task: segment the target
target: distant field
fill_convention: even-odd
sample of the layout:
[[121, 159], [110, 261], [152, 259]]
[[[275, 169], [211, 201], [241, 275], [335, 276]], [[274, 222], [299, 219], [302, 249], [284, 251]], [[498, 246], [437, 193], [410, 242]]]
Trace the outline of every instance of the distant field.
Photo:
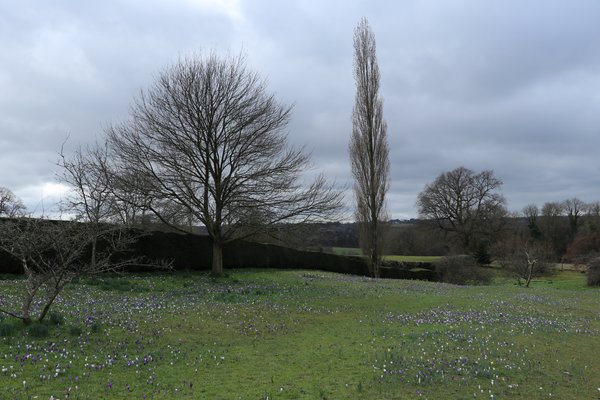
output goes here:
[[[438, 256], [413, 256], [391, 255], [385, 255], [384, 259], [396, 261], [417, 262], [434, 262], [438, 261], [442, 257]], [[363, 254], [360, 248], [333, 247], [333, 252], [338, 255], [355, 256], [359, 256]]]
[[392, 255], [388, 255], [383, 257], [385, 258], [383, 259], [395, 261], [418, 262], [437, 262], [442, 257], [438, 256], [410, 256]]
[[332, 249], [334, 253], [335, 254], [339, 255], [352, 256], [361, 256], [363, 251], [359, 248], [341, 247], [333, 247]]
[[[49, 324], [49, 336], [37, 338], [7, 317], [0, 317], [0, 398], [13, 399], [225, 399], [598, 399], [600, 384], [600, 289], [585, 288], [582, 273], [565, 271], [548, 278], [534, 280], [530, 289], [516, 286], [506, 278], [491, 286], [460, 286], [418, 281], [396, 281], [303, 270], [234, 270], [224, 279], [213, 279], [202, 273], [144, 274], [105, 276], [69, 285], [54, 307], [56, 326]], [[24, 282], [6, 275], [0, 282], [0, 308], [18, 307], [17, 294]]]

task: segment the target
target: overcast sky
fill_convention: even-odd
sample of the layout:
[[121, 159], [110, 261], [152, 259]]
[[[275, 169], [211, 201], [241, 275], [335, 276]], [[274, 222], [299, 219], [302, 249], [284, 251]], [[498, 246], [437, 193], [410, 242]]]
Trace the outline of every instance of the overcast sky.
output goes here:
[[289, 131], [290, 141], [311, 149], [314, 166], [340, 185], [352, 185], [347, 151], [355, 89], [352, 73], [353, 31], [361, 16], [367, 17], [376, 37], [381, 76], [381, 89], [390, 145], [391, 177], [388, 205], [392, 218], [416, 217], [415, 201], [418, 193], [441, 173], [462, 166], [478, 171], [490, 168], [504, 183], [502, 190], [510, 210], [518, 210], [528, 203], [539, 204], [576, 197], [586, 201], [600, 201], [600, 1], [596, 0], [401, 0], [397, 1], [307, 0], [177, 0], [83, 1], [77, 0], [31, 1], [0, 0], [0, 184], [14, 191], [32, 211], [51, 208], [61, 190], [55, 183], [57, 153], [68, 134], [67, 151], [102, 137], [104, 127], [125, 117], [132, 98], [151, 83], [158, 72], [185, 54], [214, 50], [224, 55], [246, 53], [248, 66], [261, 74], [281, 102], [296, 104]]

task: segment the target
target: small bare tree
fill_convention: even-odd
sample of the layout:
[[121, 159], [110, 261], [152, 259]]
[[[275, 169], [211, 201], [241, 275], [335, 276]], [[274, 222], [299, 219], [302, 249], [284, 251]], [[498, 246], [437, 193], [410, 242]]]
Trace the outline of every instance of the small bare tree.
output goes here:
[[[126, 191], [115, 185], [118, 181], [114, 179], [114, 174], [109, 163], [107, 147], [96, 144], [91, 146], [80, 147], [68, 158], [64, 153], [64, 145], [61, 151], [58, 164], [62, 169], [62, 174], [58, 177], [60, 181], [70, 186], [70, 192], [62, 202], [61, 211], [72, 216], [75, 221], [84, 223], [79, 225], [80, 234], [76, 237], [71, 235], [72, 239], [87, 241], [89, 258], [87, 270], [100, 272], [115, 267], [107, 262], [107, 249], [123, 250], [138, 239], [147, 234], [137, 222], [123, 220], [122, 216], [132, 210], [128, 203], [122, 200], [120, 196], [127, 196]], [[67, 241], [54, 243], [55, 247], [63, 248], [73, 243]], [[107, 248], [107, 240], [112, 244]], [[67, 247], [68, 251], [73, 251], [72, 247]], [[61, 225], [65, 228], [69, 225]]]
[[204, 224], [212, 241], [212, 274], [223, 275], [222, 247], [227, 242], [254, 233], [269, 225], [288, 221], [309, 222], [333, 215], [341, 205], [340, 193], [327, 184], [321, 175], [312, 184], [302, 185], [301, 175], [309, 165], [309, 159], [302, 149], [288, 148], [285, 132], [291, 113], [291, 107], [278, 103], [257, 74], [247, 69], [243, 57], [222, 58], [210, 53], [208, 56], [182, 59], [162, 72], [152, 87], [138, 96], [132, 107], [129, 119], [106, 130], [108, 143], [116, 168], [116, 180], [122, 180], [126, 170], [130, 178], [119, 184], [146, 201], [145, 206], [162, 221], [176, 228], [181, 227], [171, 221], [165, 207], [165, 203], [175, 206], [167, 209], [185, 214], [190, 222]]
[[112, 216], [112, 188], [103, 167], [107, 161], [106, 149], [97, 145], [92, 147], [78, 148], [70, 158], [64, 154], [64, 146], [61, 150], [58, 164], [62, 169], [62, 174], [58, 177], [60, 181], [70, 186], [71, 191], [62, 205], [64, 211], [75, 214], [76, 219], [93, 223], [107, 222]]
[[387, 216], [385, 198], [389, 185], [389, 151], [387, 139], [387, 126], [383, 118], [383, 102], [379, 95], [379, 85], [380, 77], [376, 54], [375, 38], [366, 18], [363, 18], [355, 29], [354, 36], [354, 75], [357, 89], [352, 117], [353, 129], [349, 149], [352, 171], [355, 183], [354, 190], [356, 204], [355, 217], [358, 223], [360, 244], [368, 259], [369, 273], [378, 278], [383, 244], [383, 229]]
[[26, 208], [21, 200], [9, 189], [4, 187], [0, 187], [0, 216], [11, 217], [17, 217], [22, 216], [26, 213]]
[[533, 278], [548, 271], [550, 267], [549, 263], [552, 257], [552, 251], [546, 243], [531, 240], [525, 237], [518, 238], [514, 237], [495, 244], [492, 251], [495, 259], [505, 271], [512, 273], [516, 278], [519, 285], [523, 279], [525, 287], [529, 287]]
[[[127, 251], [137, 238], [123, 231], [114, 229], [108, 225], [91, 224], [72, 221], [56, 221], [28, 218], [1, 221], [0, 234], [0, 249], [10, 254], [21, 262], [26, 279], [24, 285], [20, 312], [0, 308], [1, 312], [20, 319], [27, 324], [35, 320], [40, 321], [44, 319], [54, 301], [68, 283], [78, 276], [119, 270], [126, 265], [139, 262], [138, 260], [124, 257], [119, 261], [112, 259], [115, 253]], [[89, 261], [92, 243], [99, 243], [93, 263]], [[38, 309], [37, 303], [42, 304]]]
[[134, 177], [129, 171], [121, 171], [122, 177], [117, 179], [115, 169], [111, 162], [106, 144], [95, 144], [88, 146], [80, 147], [70, 156], [65, 155], [63, 145], [59, 157], [58, 166], [62, 168], [62, 173], [58, 176], [58, 180], [69, 186], [71, 190], [61, 204], [61, 211], [73, 215], [78, 220], [96, 224], [109, 222], [124, 227], [130, 227], [143, 225], [146, 219], [148, 199], [142, 195], [130, 191], [128, 186], [133, 180], [142, 181], [143, 177]]

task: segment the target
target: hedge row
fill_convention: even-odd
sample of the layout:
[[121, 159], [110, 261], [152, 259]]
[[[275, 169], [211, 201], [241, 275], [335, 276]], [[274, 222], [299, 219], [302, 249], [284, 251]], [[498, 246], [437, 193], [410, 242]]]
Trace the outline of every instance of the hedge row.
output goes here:
[[[367, 269], [362, 259], [355, 257], [346, 257], [323, 253], [298, 250], [281, 246], [242, 241], [235, 241], [225, 245], [223, 252], [223, 262], [225, 268], [291, 268], [314, 269], [358, 275], [366, 275]], [[186, 234], [158, 232], [153, 232], [152, 234], [141, 238], [136, 244], [136, 252], [149, 258], [158, 260], [163, 259], [172, 261], [174, 270], [211, 270], [212, 245], [208, 236], [202, 236]]]
[[23, 269], [20, 261], [16, 259], [9, 254], [0, 249], [0, 273], [7, 274], [23, 274]]
[[[226, 244], [223, 250], [224, 268], [269, 268], [292, 269], [310, 269], [357, 275], [368, 275], [367, 267], [363, 259], [357, 257], [343, 256], [326, 253], [305, 251], [275, 245], [263, 244], [245, 241], [237, 241]], [[211, 270], [212, 245], [208, 236], [204, 236], [167, 232], [155, 231], [140, 238], [132, 250], [126, 256], [143, 256], [153, 260], [171, 260], [174, 270]], [[419, 279], [434, 280], [435, 274], [429, 265], [401, 264], [387, 265], [381, 268], [381, 277], [397, 279]], [[22, 273], [22, 268], [20, 262], [10, 255], [0, 251], [0, 273]], [[132, 267], [131, 271], [140, 271], [148, 268], [138, 267]]]

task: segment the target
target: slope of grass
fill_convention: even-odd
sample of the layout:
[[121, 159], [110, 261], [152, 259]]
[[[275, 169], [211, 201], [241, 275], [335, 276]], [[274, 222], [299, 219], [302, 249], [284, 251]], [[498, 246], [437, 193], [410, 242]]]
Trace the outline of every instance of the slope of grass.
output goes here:
[[[312, 271], [234, 270], [224, 279], [213, 279], [201, 273], [111, 276], [92, 281], [83, 280], [68, 287], [53, 309], [63, 317], [63, 324], [49, 327], [48, 337], [35, 338], [25, 329], [4, 317], [0, 323], [11, 326], [0, 339], [0, 383], [8, 399], [44, 398], [115, 399], [125, 398], [152, 399], [188, 398], [243, 399], [304, 399], [529, 398], [596, 398], [600, 393], [600, 361], [597, 354], [600, 335], [600, 291], [584, 288], [584, 275], [566, 271], [551, 278], [534, 281], [532, 289], [521, 288], [508, 281], [487, 287], [464, 287], [426, 282], [381, 280]], [[0, 281], [0, 307], [16, 306], [22, 281], [7, 279]]]

